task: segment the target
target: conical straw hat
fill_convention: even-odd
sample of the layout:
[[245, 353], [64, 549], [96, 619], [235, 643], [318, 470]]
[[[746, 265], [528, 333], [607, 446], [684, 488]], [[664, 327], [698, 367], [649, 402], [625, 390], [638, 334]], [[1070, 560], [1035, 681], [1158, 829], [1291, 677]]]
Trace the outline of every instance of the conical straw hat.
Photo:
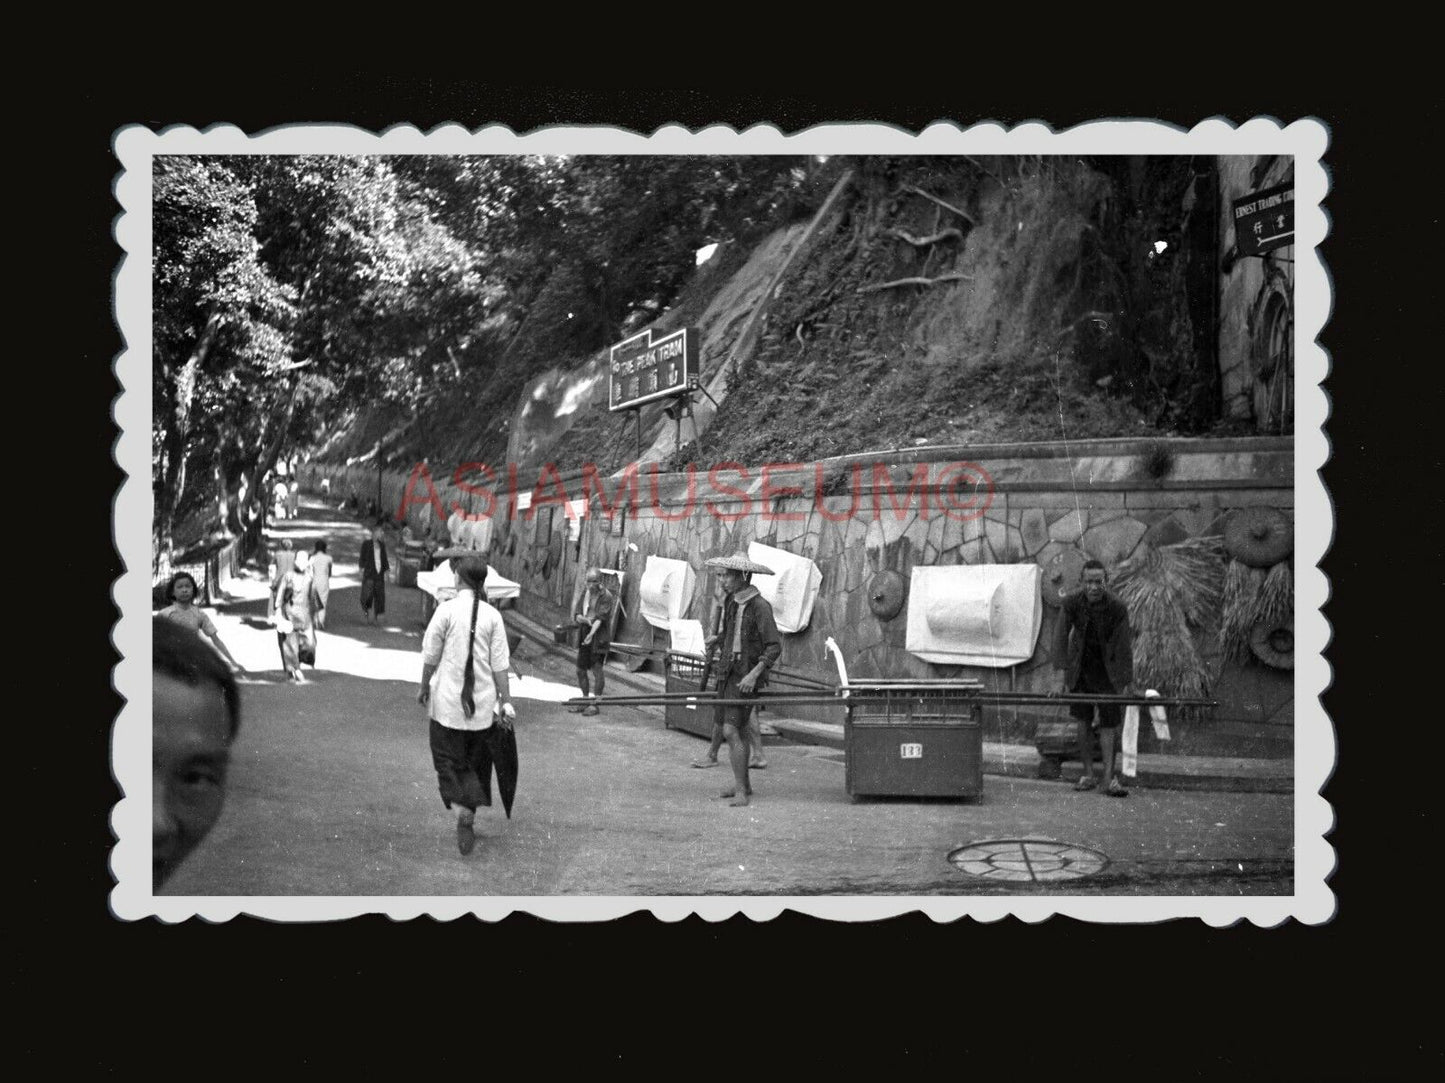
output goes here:
[[705, 563], [705, 567], [712, 570], [733, 570], [750, 573], [771, 575], [775, 574], [773, 570], [753, 561], [743, 553], [737, 553], [726, 556], [710, 558]]

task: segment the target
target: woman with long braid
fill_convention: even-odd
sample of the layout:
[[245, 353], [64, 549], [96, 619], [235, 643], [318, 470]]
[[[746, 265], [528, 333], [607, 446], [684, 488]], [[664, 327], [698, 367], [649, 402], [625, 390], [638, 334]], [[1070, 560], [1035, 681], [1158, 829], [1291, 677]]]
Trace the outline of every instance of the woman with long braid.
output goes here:
[[516, 764], [511, 721], [515, 718], [507, 675], [511, 657], [501, 614], [483, 598], [488, 565], [484, 556], [470, 554], [453, 560], [458, 589], [456, 596], [438, 606], [424, 635], [422, 650], [423, 667], [418, 702], [429, 707], [431, 750], [443, 804], [449, 809], [458, 805], [457, 840], [460, 853], [467, 856], [475, 845], [474, 814], [479, 805], [491, 806], [491, 772], [496, 765], [501, 785], [507, 786], [500, 772]]

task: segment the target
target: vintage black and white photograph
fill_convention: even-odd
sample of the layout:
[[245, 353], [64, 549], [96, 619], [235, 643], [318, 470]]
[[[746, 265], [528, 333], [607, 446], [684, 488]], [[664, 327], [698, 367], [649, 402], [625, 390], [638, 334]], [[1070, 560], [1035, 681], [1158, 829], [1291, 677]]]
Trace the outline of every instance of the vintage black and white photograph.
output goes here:
[[1142, 121], [1049, 128], [825, 126], [805, 132], [567, 130], [129, 129], [118, 135], [120, 461], [130, 474], [117, 502], [122, 712], [115, 731], [116, 913], [167, 917], [507, 914], [595, 920], [647, 908], [660, 916], [960, 914], [1322, 922], [1331, 914], [1329, 806], [1320, 795], [1335, 739], [1321, 707], [1329, 506], [1316, 472], [1324, 457], [1321, 328], [1325, 320], [1323, 126], [1242, 118], [1183, 130]]

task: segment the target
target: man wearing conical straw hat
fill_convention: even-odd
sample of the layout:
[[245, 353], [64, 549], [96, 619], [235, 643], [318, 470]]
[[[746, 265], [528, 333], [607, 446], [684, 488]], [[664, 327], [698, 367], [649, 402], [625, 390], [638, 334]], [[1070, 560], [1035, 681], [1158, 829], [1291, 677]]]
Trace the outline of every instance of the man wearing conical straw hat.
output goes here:
[[[725, 594], [721, 631], [706, 642], [709, 662], [716, 651], [719, 695], [723, 699], [755, 698], [781, 653], [781, 642], [771, 607], [749, 580], [753, 574], [774, 574], [771, 570], [740, 553], [705, 561], [705, 567], [720, 573], [720, 584]], [[721, 794], [734, 807], [747, 806], [752, 792], [749, 779], [749, 745], [761, 746], [753, 707], [718, 707], [714, 709], [729, 749], [735, 784]]]

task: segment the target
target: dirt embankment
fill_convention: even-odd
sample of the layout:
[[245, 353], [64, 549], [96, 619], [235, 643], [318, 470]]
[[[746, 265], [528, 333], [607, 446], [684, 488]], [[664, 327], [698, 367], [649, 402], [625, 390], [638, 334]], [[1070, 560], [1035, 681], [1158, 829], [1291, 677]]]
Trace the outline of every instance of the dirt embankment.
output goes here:
[[1075, 362], [1074, 338], [1087, 306], [1084, 242], [1108, 190], [1107, 182], [1083, 166], [1063, 171], [1045, 168], [1000, 177], [963, 161], [924, 162], [889, 173], [863, 172], [848, 212], [774, 304], [760, 350], [740, 368], [723, 412], [705, 438], [709, 457], [743, 461], [804, 460], [845, 453], [921, 445], [1118, 436], [1150, 431], [1147, 421], [1127, 404], [1094, 385]]
[[[1116, 333], [1118, 313], [1097, 308], [1116, 269], [1100, 256], [1099, 229], [1117, 195], [1112, 179], [1079, 159], [953, 159], [858, 159], [854, 184], [839, 212], [786, 276], [769, 303], [763, 336], [728, 381], [728, 394], [699, 447], [688, 442], [671, 457], [673, 466], [689, 461], [804, 461], [833, 455], [918, 446], [1143, 435], [1159, 431], [1081, 351], [1090, 336]], [[604, 375], [602, 354], [558, 359], [555, 374], [534, 385], [500, 372], [469, 400], [444, 402], [397, 445], [413, 456], [498, 462], [505, 456], [617, 470], [637, 455], [633, 414], [609, 414], [604, 391], [567, 395], [569, 386]], [[722, 362], [757, 297], [746, 274], [758, 254], [735, 244], [704, 265], [691, 285], [653, 326], [660, 331], [691, 323], [705, 325], [704, 380]], [[520, 411], [527, 434], [507, 431], [524, 387], [536, 386], [538, 401]], [[668, 421], [655, 407], [642, 417], [647, 441]], [[550, 419], [530, 416], [548, 408], [572, 415]]]

